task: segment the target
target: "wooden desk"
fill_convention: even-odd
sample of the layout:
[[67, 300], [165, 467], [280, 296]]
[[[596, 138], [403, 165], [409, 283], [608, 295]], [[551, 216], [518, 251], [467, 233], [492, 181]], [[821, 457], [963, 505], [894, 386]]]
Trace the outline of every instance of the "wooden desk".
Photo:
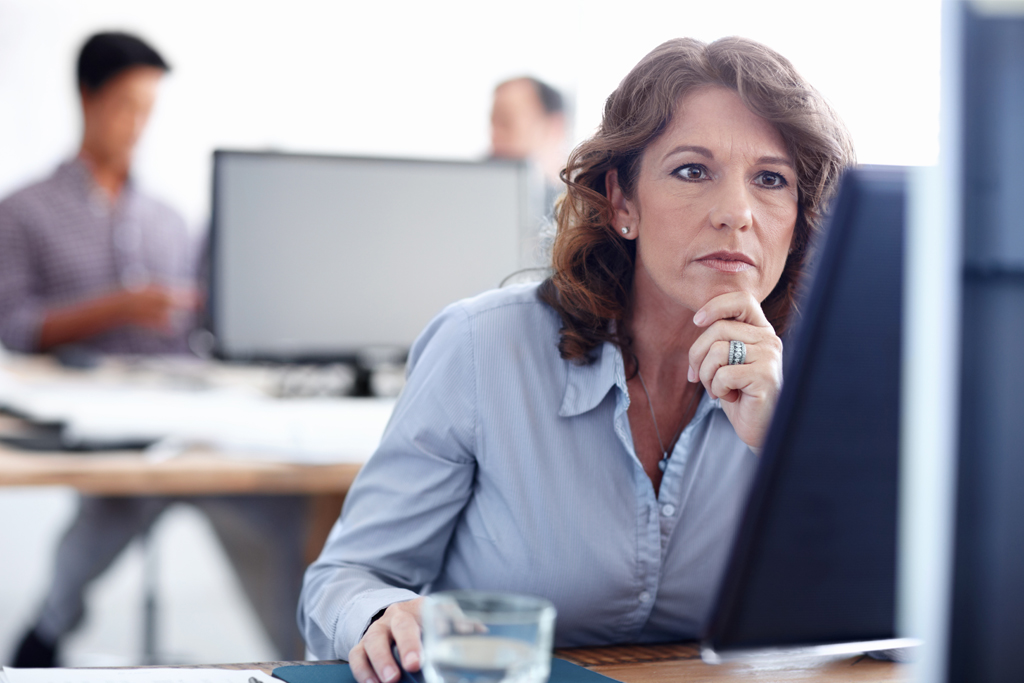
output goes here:
[[[137, 452], [79, 453], [55, 452], [50, 453], [21, 451], [0, 445], [0, 486], [70, 486], [84, 493], [99, 495], [151, 495], [276, 494], [324, 494], [345, 495], [360, 468], [359, 464], [301, 465], [223, 457], [210, 450], [192, 449], [169, 460], [154, 461]], [[12, 418], [0, 418], [0, 431], [12, 422]]]
[[308, 565], [318, 556], [334, 523], [339, 516], [347, 492], [360, 468], [357, 464], [312, 466], [224, 458], [211, 451], [194, 450], [169, 460], [153, 462], [137, 452], [83, 454], [23, 452], [0, 445], [0, 486], [69, 486], [85, 494], [115, 496], [154, 495], [190, 496], [236, 494], [301, 494], [309, 497], [305, 560]]
[[835, 683], [902, 682], [909, 681], [911, 677], [908, 667], [888, 662], [880, 662], [865, 656], [818, 658], [800, 658], [790, 657], [764, 658], [747, 662], [718, 665], [706, 665], [700, 658], [698, 646], [692, 642], [675, 645], [640, 646], [619, 646], [599, 648], [577, 648], [556, 651], [556, 655], [624, 683], [674, 683], [682, 681], [689, 683], [721, 683], [737, 681], [770, 681], [774, 683], [813, 681], [820, 683]]
[[137, 452], [83, 454], [23, 452], [0, 445], [0, 486], [68, 486], [86, 494], [115, 496], [160, 495], [188, 496], [238, 494], [301, 494], [309, 497], [305, 560], [308, 565], [318, 556], [334, 523], [339, 516], [347, 492], [360, 468], [357, 464], [322, 465], [299, 465], [224, 458], [211, 451], [193, 450], [169, 460], [153, 462]]
[[[296, 464], [269, 461], [257, 455], [248, 459], [236, 453], [228, 458], [211, 449], [191, 448], [170, 459], [156, 460], [136, 451], [76, 453], [23, 451], [0, 444], [0, 487], [31, 486], [69, 486], [85, 494], [115, 496], [160, 495], [187, 496], [247, 494], [299, 494], [311, 497], [306, 559], [310, 562], [315, 559], [340, 511], [345, 496], [362, 465], [353, 463], [322, 465]], [[165, 359], [108, 359], [101, 370], [83, 372], [59, 368], [52, 359], [38, 356], [22, 356], [7, 359], [3, 369], [27, 379], [57, 379], [85, 384], [97, 381], [122, 381], [128, 384], [160, 384], [171, 374], [177, 382], [234, 386], [241, 384], [268, 391], [276, 380], [271, 370]], [[18, 418], [0, 415], [0, 433], [10, 435], [27, 434], [31, 429]]]
[[[172, 458], [159, 461], [136, 452], [124, 451], [104, 453], [28, 452], [0, 445], [0, 486], [71, 486], [84, 493], [107, 495], [311, 494], [345, 495], [361, 466], [354, 463], [322, 465], [293, 464], [271, 461], [257, 455], [247, 459], [244, 453], [223, 457], [211, 449], [191, 448]], [[3, 369], [22, 380], [33, 381], [59, 380], [70, 385], [88, 386], [103, 382], [120, 382], [126, 387], [162, 386], [170, 383], [251, 388], [268, 394], [276, 380], [273, 370], [238, 367], [223, 364], [180, 361], [173, 359], [106, 359], [101, 369], [84, 371], [61, 369], [52, 359], [38, 356], [18, 356], [4, 362]], [[29, 429], [21, 420], [0, 415], [0, 434], [16, 435]]]
[[[709, 665], [701, 661], [697, 645], [692, 642], [672, 645], [638, 646], [631, 645], [595, 648], [580, 648], [556, 650], [555, 655], [624, 683], [725, 683], [752, 682], [791, 683], [813, 681], [817, 683], [904, 683], [911, 681], [911, 670], [905, 665], [876, 661], [865, 656], [804, 659], [789, 657], [760, 660], [756, 662]], [[270, 662], [251, 664], [223, 665], [235, 669], [259, 669], [270, 674], [274, 668], [303, 662]], [[314, 665], [327, 663], [308, 663]]]

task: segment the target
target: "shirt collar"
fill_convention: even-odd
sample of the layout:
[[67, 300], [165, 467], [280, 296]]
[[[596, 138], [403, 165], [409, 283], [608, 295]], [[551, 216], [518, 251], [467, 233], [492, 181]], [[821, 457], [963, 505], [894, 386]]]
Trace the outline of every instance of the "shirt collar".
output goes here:
[[95, 187], [95, 183], [89, 170], [82, 160], [77, 157], [73, 157], [60, 165], [57, 171], [56, 175], [63, 179], [70, 184], [74, 184], [84, 195], [88, 196]]
[[568, 361], [568, 376], [559, 415], [563, 417], [572, 417], [589, 411], [597, 407], [613, 387], [617, 386], [627, 394], [623, 360], [621, 353], [617, 346], [611, 342], [604, 342], [596, 359], [591, 363], [583, 365]]
[[[572, 362], [568, 362], [568, 373], [565, 391], [559, 413], [560, 417], [570, 417], [580, 415], [597, 407], [613, 387], [618, 387], [625, 397], [627, 407], [629, 401], [622, 355], [620, 349], [611, 342], [604, 342], [596, 359], [591, 364], [581, 365]], [[699, 422], [710, 410], [721, 409], [721, 399], [710, 399], [706, 393], [701, 398], [692, 422]]]
[[[87, 198], [100, 197], [105, 204], [110, 205], [109, 196], [96, 183], [88, 164], [79, 157], [75, 156], [62, 163], [57, 170], [57, 174], [67, 179], [67, 181], [76, 185]], [[124, 185], [114, 205], [119, 205], [125, 202], [134, 193], [134, 178], [130, 172]]]

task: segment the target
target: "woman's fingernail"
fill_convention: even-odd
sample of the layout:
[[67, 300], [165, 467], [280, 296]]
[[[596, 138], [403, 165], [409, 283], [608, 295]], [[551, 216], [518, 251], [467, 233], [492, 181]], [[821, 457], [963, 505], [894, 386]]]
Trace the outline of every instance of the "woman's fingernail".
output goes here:
[[408, 669], [414, 666], [419, 664], [419, 656], [416, 652], [412, 652], [407, 654], [404, 660], [404, 665], [406, 669]]
[[693, 319], [694, 324], [699, 326], [703, 324], [707, 317], [706, 311], [700, 310], [695, 315]]
[[384, 669], [383, 673], [383, 677], [384, 681], [390, 681], [394, 680], [398, 676], [398, 672], [396, 668], [392, 666], [389, 666]]
[[688, 381], [692, 383], [693, 382], [695, 381], [695, 375], [692, 366], [688, 366], [688, 370], [687, 377]]

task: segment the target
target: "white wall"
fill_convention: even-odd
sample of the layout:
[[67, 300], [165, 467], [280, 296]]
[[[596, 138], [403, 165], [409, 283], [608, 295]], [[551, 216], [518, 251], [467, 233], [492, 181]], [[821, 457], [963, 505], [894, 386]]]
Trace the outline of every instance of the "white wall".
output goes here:
[[581, 139], [596, 127], [604, 99], [636, 61], [665, 38], [688, 35], [707, 40], [734, 33], [757, 39], [781, 51], [832, 101], [851, 128], [863, 163], [930, 164], [937, 158], [938, 84], [938, 4], [936, 0], [867, 0], [855, 3], [795, 0], [692, 3], [679, 0], [524, 0], [500, 3], [463, 0], [351, 2], [204, 0], [0, 0], [0, 197], [44, 173], [75, 150], [79, 129], [72, 64], [83, 39], [95, 30], [118, 29], [136, 32], [151, 41], [174, 66], [137, 159], [137, 175], [142, 184], [179, 207], [195, 227], [205, 222], [208, 209], [210, 151], [217, 147], [254, 148], [407, 156], [473, 158], [487, 151], [490, 90], [499, 79], [530, 72], [572, 93], [576, 102], [576, 138]]

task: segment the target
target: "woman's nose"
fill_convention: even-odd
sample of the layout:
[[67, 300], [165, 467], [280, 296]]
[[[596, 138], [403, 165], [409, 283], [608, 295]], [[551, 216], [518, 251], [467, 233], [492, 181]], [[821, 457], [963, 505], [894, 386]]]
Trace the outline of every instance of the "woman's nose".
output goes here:
[[740, 230], [752, 227], [752, 211], [751, 200], [746, 183], [741, 180], [735, 180], [726, 180], [719, 183], [716, 189], [715, 200], [710, 216], [713, 227], [717, 229], [726, 228], [732, 228]]

